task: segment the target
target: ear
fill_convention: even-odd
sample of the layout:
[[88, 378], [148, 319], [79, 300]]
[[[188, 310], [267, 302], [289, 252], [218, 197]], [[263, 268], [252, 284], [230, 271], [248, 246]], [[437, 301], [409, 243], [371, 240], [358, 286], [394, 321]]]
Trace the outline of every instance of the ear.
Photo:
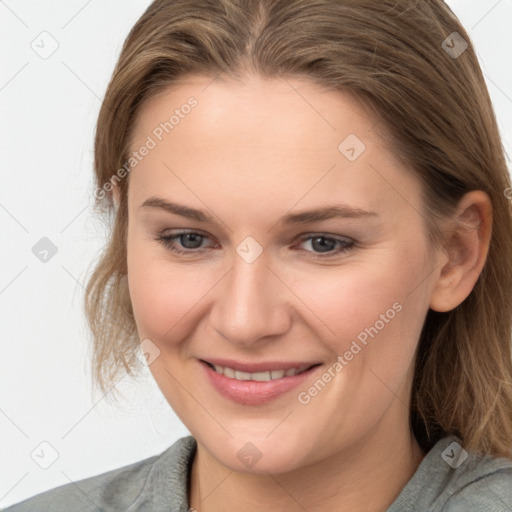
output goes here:
[[460, 201], [447, 233], [443, 257], [439, 260], [442, 267], [440, 273], [431, 293], [430, 308], [439, 312], [444, 312], [452, 310], [465, 300], [474, 287], [486, 261], [492, 230], [492, 204], [488, 195], [480, 190], [475, 190], [464, 195]]
[[114, 205], [116, 210], [116, 212], [119, 207], [120, 201], [120, 189], [116, 182], [115, 184], [114, 182], [112, 189]]

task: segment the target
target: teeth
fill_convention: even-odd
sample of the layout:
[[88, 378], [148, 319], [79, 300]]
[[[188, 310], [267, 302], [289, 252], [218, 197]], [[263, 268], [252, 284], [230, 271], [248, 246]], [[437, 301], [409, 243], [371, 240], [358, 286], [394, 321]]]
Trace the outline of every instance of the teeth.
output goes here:
[[267, 381], [289, 377], [302, 373], [309, 368], [298, 369], [294, 368], [286, 370], [275, 370], [251, 373], [240, 371], [238, 371], [228, 367], [223, 367], [219, 365], [213, 365], [216, 372], [232, 379], [241, 380]]
[[215, 370], [219, 373], [224, 375], [229, 378], [233, 378], [233, 380], [236, 376], [236, 374], [235, 370], [226, 367], [224, 368], [220, 366], [215, 365]]

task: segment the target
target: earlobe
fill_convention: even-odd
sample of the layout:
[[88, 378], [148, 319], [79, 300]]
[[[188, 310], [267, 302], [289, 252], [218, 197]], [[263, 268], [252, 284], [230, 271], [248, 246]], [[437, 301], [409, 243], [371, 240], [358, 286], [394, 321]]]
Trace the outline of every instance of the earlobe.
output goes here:
[[492, 206], [489, 196], [483, 191], [477, 190], [466, 193], [460, 201], [449, 231], [446, 237], [446, 243], [443, 254], [439, 260], [440, 269], [437, 280], [431, 293], [430, 308], [439, 312], [444, 312], [452, 310], [464, 301], [473, 289], [484, 266], [487, 257], [492, 230]]

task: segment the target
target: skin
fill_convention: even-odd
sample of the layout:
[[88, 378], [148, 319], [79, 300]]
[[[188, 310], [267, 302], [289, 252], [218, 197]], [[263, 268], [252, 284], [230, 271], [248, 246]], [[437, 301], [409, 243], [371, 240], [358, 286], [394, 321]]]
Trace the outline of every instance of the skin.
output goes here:
[[[409, 403], [415, 351], [428, 308], [446, 312], [461, 303], [472, 289], [484, 263], [491, 230], [491, 209], [488, 195], [476, 190], [463, 197], [453, 218], [446, 221], [447, 245], [429, 256], [419, 181], [381, 141], [374, 129], [377, 119], [347, 94], [321, 88], [301, 78], [265, 80], [252, 75], [241, 81], [193, 76], [147, 101], [141, 111], [133, 130], [132, 150], [139, 148], [156, 127], [193, 95], [199, 104], [133, 168], [129, 176], [127, 257], [129, 288], [140, 340], [149, 339], [161, 352], [149, 366], [159, 388], [198, 443], [189, 490], [189, 505], [199, 511], [269, 510], [384, 511], [392, 503], [425, 456], [409, 429]], [[257, 361], [293, 360], [322, 362], [321, 370], [299, 387], [264, 405], [241, 405], [221, 396], [210, 384], [198, 359], [212, 357]], [[403, 307], [307, 405], [297, 401], [298, 392], [305, 391], [349, 348], [360, 332], [376, 323], [397, 301]], [[374, 217], [329, 219], [302, 225], [278, 226], [277, 221], [282, 215], [337, 203], [377, 213]], [[140, 204], [153, 195], [206, 212], [214, 216], [214, 223], [201, 222]], [[186, 229], [206, 235], [198, 250], [188, 239], [175, 238], [175, 245], [191, 254], [175, 254], [156, 239]], [[310, 235], [354, 239], [354, 248], [339, 253], [339, 243], [326, 250], [335, 256], [314, 259], [325, 254]], [[367, 148], [352, 162], [337, 147], [350, 134], [355, 134]], [[262, 247], [262, 253], [250, 264], [236, 253], [237, 246], [249, 235]], [[236, 455], [250, 441], [262, 456], [252, 467], [247, 468]]]

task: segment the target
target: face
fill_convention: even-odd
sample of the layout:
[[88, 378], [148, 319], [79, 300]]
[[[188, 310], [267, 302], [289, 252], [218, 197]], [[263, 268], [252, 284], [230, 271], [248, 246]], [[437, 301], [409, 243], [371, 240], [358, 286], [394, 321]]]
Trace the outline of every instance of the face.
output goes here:
[[[147, 101], [136, 123], [131, 148], [141, 156], [129, 174], [127, 256], [129, 289], [140, 339], [150, 347], [150, 369], [162, 393], [201, 446], [218, 462], [239, 472], [281, 472], [296, 469], [343, 452], [346, 457], [355, 456], [357, 447], [408, 435], [409, 398], [415, 351], [433, 288], [419, 182], [382, 143], [374, 129], [377, 119], [347, 94], [323, 89], [302, 79], [221, 81], [196, 75]], [[308, 370], [294, 376], [281, 370]], [[223, 376], [207, 363], [216, 363]]]

